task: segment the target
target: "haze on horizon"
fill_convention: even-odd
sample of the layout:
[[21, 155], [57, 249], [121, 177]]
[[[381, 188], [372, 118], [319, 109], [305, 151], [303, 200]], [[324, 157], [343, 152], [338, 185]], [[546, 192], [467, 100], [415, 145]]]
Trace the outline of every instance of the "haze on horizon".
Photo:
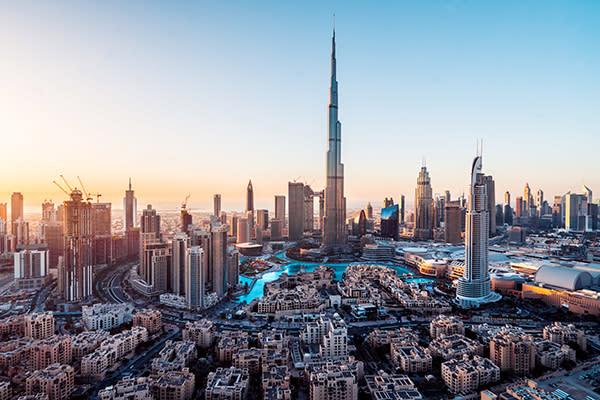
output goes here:
[[211, 209], [213, 192], [223, 194], [223, 209], [242, 209], [248, 178], [253, 180], [257, 208], [273, 208], [273, 194], [287, 194], [287, 182], [296, 179], [310, 183], [316, 191], [324, 187], [331, 19], [335, 11], [342, 148], [348, 209], [370, 203], [378, 207], [383, 197], [404, 194], [411, 205], [417, 174], [425, 156], [435, 194], [450, 189], [453, 199], [466, 189], [477, 137], [484, 140], [484, 170], [495, 177], [497, 203], [508, 189], [514, 201], [527, 181], [534, 192], [541, 187], [547, 199], [570, 190], [580, 192], [583, 183], [600, 193], [597, 154], [600, 143], [600, 25], [600, 2], [383, 2], [376, 5], [356, 2], [202, 2], [154, 3], [137, 1], [89, 3], [20, 1], [0, 4], [0, 86], [0, 129], [4, 151], [1, 158], [0, 202], [9, 202], [12, 191], [24, 193], [26, 208], [37, 207], [45, 197], [60, 203], [66, 196], [51, 183], [62, 174], [74, 185], [80, 175], [88, 189], [120, 209], [128, 177], [132, 177], [139, 209], [147, 203], [176, 208], [188, 192], [192, 209]]

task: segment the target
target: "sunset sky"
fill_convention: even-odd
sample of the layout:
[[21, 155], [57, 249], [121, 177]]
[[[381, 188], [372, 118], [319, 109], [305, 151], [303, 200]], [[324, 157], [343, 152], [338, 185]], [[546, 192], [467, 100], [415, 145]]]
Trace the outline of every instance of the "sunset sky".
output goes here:
[[243, 208], [246, 184], [251, 177], [258, 207], [273, 209], [273, 194], [287, 194], [287, 182], [296, 179], [310, 183], [316, 191], [324, 186], [332, 14], [336, 14], [337, 59], [342, 129], [342, 160], [345, 165], [345, 190], [350, 209], [371, 202], [378, 207], [385, 196], [405, 194], [411, 204], [421, 159], [426, 158], [435, 194], [449, 188], [453, 197], [466, 190], [477, 137], [484, 140], [484, 172], [495, 176], [497, 202], [502, 202], [504, 190], [520, 196], [527, 181], [534, 192], [541, 187], [547, 199], [570, 190], [580, 192], [583, 182], [600, 195], [600, 1], [506, 1], [348, 2], [232, 1], [190, 2], [111, 1], [9, 1], [0, 3], [0, 132], [2, 136], [0, 202], [10, 202], [10, 192], [23, 192], [27, 209], [37, 209], [44, 197], [59, 202], [66, 196], [51, 183], [63, 173], [74, 185], [80, 175], [91, 192], [99, 192], [119, 210], [129, 175], [133, 179], [139, 209], [146, 203], [175, 208], [189, 192], [192, 209], [210, 209], [213, 193], [222, 193], [224, 210]]

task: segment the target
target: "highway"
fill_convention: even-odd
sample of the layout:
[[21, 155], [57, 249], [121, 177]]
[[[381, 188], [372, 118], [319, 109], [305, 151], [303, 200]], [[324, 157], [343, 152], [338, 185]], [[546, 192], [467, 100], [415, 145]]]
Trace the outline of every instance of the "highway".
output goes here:
[[107, 269], [103, 271], [99, 274], [101, 279], [97, 280], [94, 286], [96, 295], [106, 302], [115, 303], [124, 303], [129, 301], [130, 299], [121, 286], [126, 274], [128, 273], [132, 265], [130, 262], [116, 267], [115, 269], [111, 271]]

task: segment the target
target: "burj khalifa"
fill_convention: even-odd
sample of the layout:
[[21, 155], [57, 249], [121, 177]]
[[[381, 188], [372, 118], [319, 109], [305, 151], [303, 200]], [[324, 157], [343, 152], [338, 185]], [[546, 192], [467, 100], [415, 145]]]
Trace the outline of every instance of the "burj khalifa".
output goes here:
[[335, 30], [334, 29], [332, 40], [331, 69], [330, 97], [329, 102], [328, 150], [326, 157], [326, 177], [325, 200], [325, 211], [323, 219], [323, 245], [332, 248], [336, 248], [346, 244], [347, 238], [345, 222], [346, 212], [346, 201], [343, 188], [344, 180], [344, 167], [341, 161], [341, 124], [338, 118], [338, 83], [336, 77]]

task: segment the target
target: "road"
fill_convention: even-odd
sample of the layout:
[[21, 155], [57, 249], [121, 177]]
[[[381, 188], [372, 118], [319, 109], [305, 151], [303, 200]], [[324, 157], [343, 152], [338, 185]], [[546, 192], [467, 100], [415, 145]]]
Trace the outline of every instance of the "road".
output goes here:
[[169, 333], [153, 343], [153, 345], [142, 354], [134, 356], [134, 357], [111, 374], [95, 384], [93, 387], [93, 392], [91, 398], [97, 398], [98, 391], [106, 387], [115, 383], [123, 377], [126, 372], [131, 372], [135, 375], [134, 371], [138, 371], [148, 364], [150, 360], [156, 356], [159, 351], [163, 348], [165, 342], [174, 338], [180, 333], [180, 329], [176, 327], [169, 332]]
[[110, 303], [124, 303], [130, 301], [130, 297], [126, 294], [121, 285], [132, 265], [131, 263], [116, 266], [112, 271], [108, 270], [102, 271], [100, 275], [100, 279], [96, 281], [94, 288], [97, 296], [103, 300]]

